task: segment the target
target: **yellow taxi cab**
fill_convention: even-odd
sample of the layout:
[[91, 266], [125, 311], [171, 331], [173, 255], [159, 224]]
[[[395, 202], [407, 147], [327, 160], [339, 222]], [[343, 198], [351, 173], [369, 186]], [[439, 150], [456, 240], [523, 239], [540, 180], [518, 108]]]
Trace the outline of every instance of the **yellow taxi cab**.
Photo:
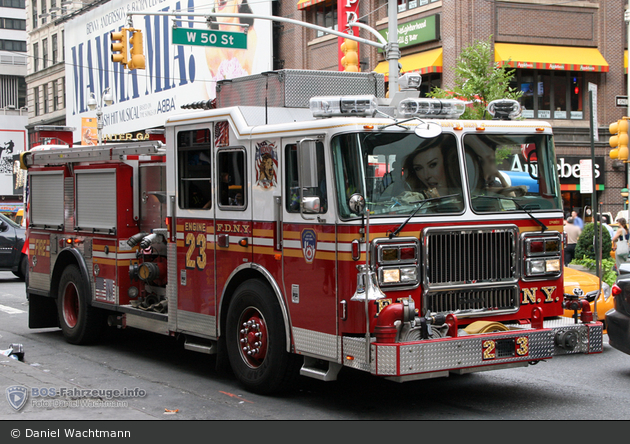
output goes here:
[[[593, 274], [568, 267], [564, 267], [564, 293], [584, 297], [589, 301], [592, 313], [595, 311], [595, 299], [598, 293], [599, 287], [599, 278]], [[602, 286], [602, 293], [597, 299], [597, 320], [604, 324], [604, 331], [606, 328], [605, 320], [606, 318], [606, 312], [614, 308], [614, 299], [612, 296], [611, 287], [603, 281]], [[574, 315], [574, 310], [564, 310], [563, 316], [572, 318]]]

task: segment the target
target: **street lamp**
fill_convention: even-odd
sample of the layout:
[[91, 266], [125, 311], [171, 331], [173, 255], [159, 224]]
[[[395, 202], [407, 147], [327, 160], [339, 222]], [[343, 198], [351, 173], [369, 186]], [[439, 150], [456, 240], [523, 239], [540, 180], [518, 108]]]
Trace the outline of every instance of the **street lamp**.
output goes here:
[[113, 104], [113, 98], [109, 87], [102, 92], [101, 98], [101, 103], [98, 102], [94, 92], [89, 92], [90, 95], [87, 102], [88, 108], [91, 110], [96, 110], [97, 120], [97, 129], [98, 145], [102, 144], [103, 115], [102, 109], [104, 105], [108, 106]]
[[628, 200], [629, 192], [628, 188], [622, 188], [621, 191], [621, 195], [624, 199], [624, 210], [627, 210], [628, 208]]

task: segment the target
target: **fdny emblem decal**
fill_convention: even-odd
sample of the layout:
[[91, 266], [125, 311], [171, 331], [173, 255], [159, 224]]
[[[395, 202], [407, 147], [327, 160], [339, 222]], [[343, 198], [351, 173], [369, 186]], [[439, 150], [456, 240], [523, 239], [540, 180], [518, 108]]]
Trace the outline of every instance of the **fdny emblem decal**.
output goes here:
[[303, 254], [305, 259], [308, 264], [312, 263], [315, 257], [317, 246], [317, 239], [315, 231], [311, 229], [307, 229], [302, 231], [301, 240]]
[[260, 186], [264, 189], [270, 189], [277, 186], [277, 179], [278, 159], [277, 148], [275, 142], [269, 141], [263, 141], [256, 144], [255, 164], [256, 176], [256, 185]]

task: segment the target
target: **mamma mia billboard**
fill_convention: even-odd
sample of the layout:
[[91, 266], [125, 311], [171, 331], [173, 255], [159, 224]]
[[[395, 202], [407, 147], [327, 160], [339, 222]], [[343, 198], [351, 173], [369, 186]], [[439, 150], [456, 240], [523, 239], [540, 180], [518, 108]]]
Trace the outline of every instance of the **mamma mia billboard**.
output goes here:
[[[247, 33], [247, 50], [221, 47], [178, 45], [172, 43], [172, 28], [195, 29], [209, 29], [203, 17], [186, 15], [190, 13], [201, 14], [211, 12], [233, 13], [238, 12], [260, 15], [271, 15], [271, 1], [221, 0], [213, 1], [189, 0], [184, 2], [172, 0], [109, 1], [109, 2], [77, 17], [65, 24], [66, 91], [67, 97], [66, 125], [77, 128], [73, 140], [81, 140], [81, 118], [96, 117], [96, 111], [89, 110], [87, 104], [90, 93], [94, 93], [99, 104], [105, 90], [109, 87], [115, 102], [110, 106], [103, 106], [103, 134], [120, 134], [162, 126], [169, 116], [180, 112], [181, 105], [215, 98], [216, 81], [272, 70], [272, 21], [259, 19], [254, 20], [217, 18], [211, 28], [223, 31]], [[132, 28], [142, 30], [146, 69], [125, 70], [122, 65], [111, 61], [111, 42], [110, 33], [128, 25], [128, 12], [141, 13], [132, 17]], [[181, 14], [179, 15], [142, 15], [142, 11]]]

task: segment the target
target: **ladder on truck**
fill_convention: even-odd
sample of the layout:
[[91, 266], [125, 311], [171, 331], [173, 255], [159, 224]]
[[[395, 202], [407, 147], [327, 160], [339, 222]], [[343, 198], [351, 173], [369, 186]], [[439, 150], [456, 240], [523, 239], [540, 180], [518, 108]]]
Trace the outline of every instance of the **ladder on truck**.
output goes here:
[[99, 162], [133, 160], [162, 160], [166, 154], [166, 150], [162, 141], [145, 141], [126, 144], [105, 145], [72, 147], [63, 146], [53, 147], [43, 150], [26, 151], [20, 154], [20, 164], [23, 169], [27, 169], [32, 166], [37, 165], [46, 165], [63, 164], [75, 162]]

